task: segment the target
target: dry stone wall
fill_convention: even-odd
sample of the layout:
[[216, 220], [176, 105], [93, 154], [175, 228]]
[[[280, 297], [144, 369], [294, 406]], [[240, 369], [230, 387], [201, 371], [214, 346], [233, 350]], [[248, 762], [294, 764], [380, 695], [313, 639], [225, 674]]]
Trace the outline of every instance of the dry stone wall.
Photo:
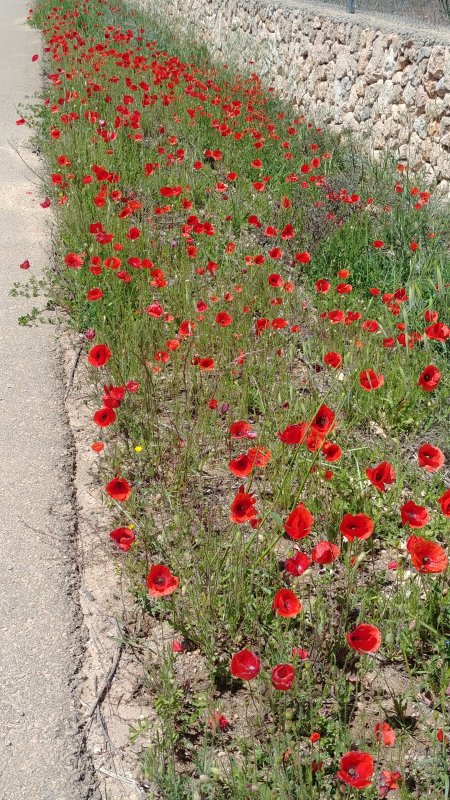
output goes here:
[[237, 63], [242, 67], [258, 72], [267, 83], [318, 124], [326, 124], [338, 131], [353, 131], [377, 159], [387, 149], [416, 168], [421, 168], [433, 182], [437, 181], [443, 193], [450, 194], [450, 34], [425, 27], [413, 28], [392, 17], [350, 15], [319, 4], [310, 5], [288, 0], [164, 0], [164, 5], [152, 0], [140, 0], [140, 5], [153, 10], [167, 18], [174, 30], [191, 31], [193, 36], [206, 44], [212, 55], [224, 62]]

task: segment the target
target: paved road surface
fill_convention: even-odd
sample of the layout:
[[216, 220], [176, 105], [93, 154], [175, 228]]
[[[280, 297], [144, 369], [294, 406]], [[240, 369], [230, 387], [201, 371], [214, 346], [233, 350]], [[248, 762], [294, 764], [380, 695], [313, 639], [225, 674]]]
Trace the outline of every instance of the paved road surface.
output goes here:
[[[40, 35], [24, 23], [30, 0], [0, 0], [0, 734], [0, 800], [85, 800], [89, 796], [89, 778], [81, 782], [76, 756], [79, 744], [71, 684], [80, 652], [78, 608], [70, 596], [76, 583], [71, 548], [74, 521], [71, 501], [69, 439], [61, 408], [61, 389], [57, 377], [54, 326], [18, 327], [17, 318], [43, 301], [9, 297], [12, 283], [40, 273], [50, 246], [44, 235], [48, 212], [39, 208], [37, 180], [10, 146], [11, 141], [24, 145], [30, 133], [25, 126], [16, 127], [16, 105], [39, 89], [41, 60], [32, 64], [31, 55], [40, 51]], [[22, 147], [21, 154], [35, 168], [40, 168], [36, 158]], [[27, 274], [18, 268], [28, 258], [32, 267]]]

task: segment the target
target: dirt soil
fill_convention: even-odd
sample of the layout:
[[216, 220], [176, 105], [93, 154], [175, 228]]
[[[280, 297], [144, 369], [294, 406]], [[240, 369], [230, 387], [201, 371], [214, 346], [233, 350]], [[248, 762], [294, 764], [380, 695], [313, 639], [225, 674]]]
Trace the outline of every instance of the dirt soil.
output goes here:
[[[121, 573], [121, 558], [107, 534], [117, 525], [102, 502], [100, 466], [101, 455], [95, 453], [90, 446], [96, 438], [97, 429], [91, 420], [95, 405], [86, 398], [86, 347], [82, 353], [73, 380], [69, 385], [75, 359], [79, 349], [79, 341], [74, 334], [64, 333], [62, 327], [60, 332], [64, 350], [64, 369], [67, 397], [66, 408], [73, 438], [76, 457], [74, 484], [76, 492], [80, 579], [80, 601], [86, 635], [85, 648], [79, 675], [79, 686], [82, 717], [85, 721], [85, 745], [92, 761], [103, 800], [133, 800], [147, 795], [140, 779], [140, 755], [150, 735], [141, 734], [133, 744], [130, 740], [130, 726], [135, 728], [145, 721], [150, 731], [155, 714], [149, 704], [143, 682], [146, 664], [151, 662], [151, 639], [145, 642], [135, 635], [140, 621]], [[95, 701], [100, 695], [111, 667], [117, 665], [105, 697], [91, 715]]]

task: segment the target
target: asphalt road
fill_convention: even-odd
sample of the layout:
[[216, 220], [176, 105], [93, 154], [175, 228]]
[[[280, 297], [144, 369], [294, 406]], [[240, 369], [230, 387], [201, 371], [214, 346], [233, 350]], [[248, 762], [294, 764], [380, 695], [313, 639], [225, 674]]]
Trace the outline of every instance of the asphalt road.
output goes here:
[[[39, 208], [39, 182], [10, 145], [19, 145], [21, 155], [34, 170], [41, 169], [38, 159], [24, 147], [30, 134], [26, 126], [16, 127], [17, 105], [40, 89], [40, 60], [32, 64], [32, 55], [40, 52], [40, 35], [26, 25], [25, 18], [29, 5], [25, 0], [0, 0], [0, 715], [0, 800], [85, 800], [92, 795], [89, 772], [77, 757], [80, 745], [78, 720], [74, 698], [75, 672], [82, 654], [73, 541], [76, 530], [71, 480], [72, 461], [70, 437], [63, 410], [55, 325], [18, 326], [18, 317], [46, 301], [41, 297], [34, 299], [9, 296], [13, 282], [39, 275], [49, 258], [50, 243], [46, 225], [50, 211]], [[24, 272], [18, 266], [28, 258], [31, 270]]]

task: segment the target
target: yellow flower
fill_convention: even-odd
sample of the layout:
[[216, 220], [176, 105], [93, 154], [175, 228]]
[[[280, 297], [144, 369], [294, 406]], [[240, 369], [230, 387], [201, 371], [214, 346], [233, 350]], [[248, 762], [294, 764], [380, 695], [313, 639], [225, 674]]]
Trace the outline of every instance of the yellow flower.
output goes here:
[[135, 446], [134, 451], [138, 453], [142, 451], [143, 449], [143, 447], [139, 445], [137, 446]]

